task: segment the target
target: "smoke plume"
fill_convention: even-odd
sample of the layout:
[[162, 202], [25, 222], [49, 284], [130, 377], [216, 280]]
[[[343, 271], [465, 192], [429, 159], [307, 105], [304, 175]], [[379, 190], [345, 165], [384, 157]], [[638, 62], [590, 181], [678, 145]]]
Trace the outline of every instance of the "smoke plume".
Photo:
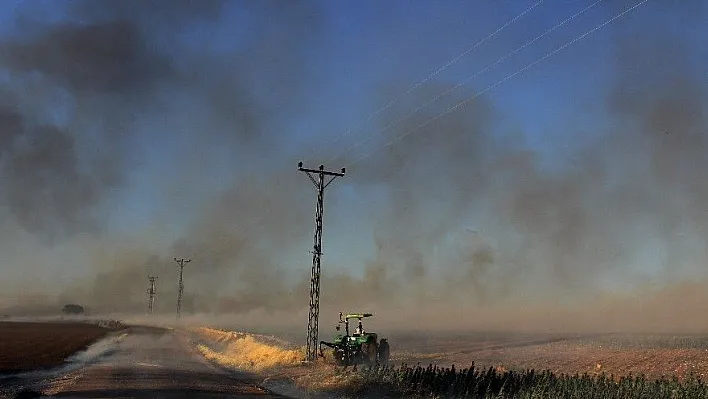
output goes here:
[[[193, 258], [186, 268], [185, 311], [203, 315], [233, 315], [256, 322], [282, 317], [295, 321], [306, 311], [314, 195], [308, 181], [294, 170], [298, 152], [311, 153], [309, 144], [297, 143], [298, 115], [313, 114], [311, 99], [328, 83], [319, 79], [316, 60], [323, 56], [326, 24], [314, 3], [246, 3], [127, 1], [100, 7], [90, 2], [72, 3], [63, 22], [23, 17], [24, 36], [7, 36], [0, 44], [1, 83], [0, 124], [0, 172], [2, 176], [2, 203], [17, 226], [56, 245], [87, 232], [95, 238], [83, 242], [90, 271], [63, 288], [52, 307], [67, 301], [80, 302], [99, 313], [142, 313], [146, 307], [147, 274], [159, 275], [156, 311], [165, 315], [175, 309], [177, 268], [172, 256]], [[371, 310], [386, 317], [391, 326], [432, 323], [442, 328], [543, 328], [556, 325], [582, 330], [661, 328], [647, 320], [683, 302], [691, 308], [672, 319], [677, 328], [702, 328], [689, 315], [704, 307], [673, 292], [687, 278], [702, 280], [707, 242], [708, 186], [702, 172], [708, 169], [706, 72], [696, 69], [695, 49], [684, 39], [696, 20], [680, 32], [667, 25], [650, 29], [637, 23], [614, 29], [612, 79], [598, 112], [600, 132], [583, 126], [563, 133], [578, 138], [575, 147], [549, 155], [508, 127], [504, 108], [485, 94], [465, 107], [429, 123], [432, 118], [485, 86], [458, 90], [402, 122], [399, 116], [451, 87], [441, 80], [428, 83], [370, 122], [373, 131], [392, 126], [372, 141], [336, 159], [345, 165], [409, 132], [415, 132], [354, 164], [326, 195], [325, 230], [355, 237], [349, 241], [326, 241], [322, 287], [323, 317], [327, 323], [340, 310]], [[114, 245], [105, 210], [123, 208], [121, 194], [134, 187], [136, 172], [153, 156], [144, 150], [149, 140], [158, 140], [175, 160], [168, 163], [161, 181], [151, 182], [164, 200], [164, 214], [151, 215], [170, 231], [130, 231], [131, 245]], [[366, 95], [375, 103], [391, 99], [380, 90]], [[182, 228], [163, 221], [176, 215], [188, 220]], [[347, 138], [337, 151], [362, 140], [357, 135]], [[675, 18], [690, 11], [679, 6], [670, 12]], [[642, 286], [646, 280], [658, 279], [658, 289]], [[373, 247], [368, 258], [357, 251]], [[693, 285], [687, 294], [701, 296]]]

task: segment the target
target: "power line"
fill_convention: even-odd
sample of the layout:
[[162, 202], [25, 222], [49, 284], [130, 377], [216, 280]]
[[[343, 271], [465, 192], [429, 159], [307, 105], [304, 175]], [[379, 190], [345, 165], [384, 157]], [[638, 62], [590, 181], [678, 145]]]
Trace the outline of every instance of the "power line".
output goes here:
[[[396, 97], [380, 108], [364, 120], [337, 137], [330, 145], [336, 144], [344, 138], [360, 128], [364, 124], [380, 114], [392, 106], [419, 87], [427, 82], [455, 63], [475, 50], [480, 46], [496, 36], [502, 31], [511, 25], [541, 4], [545, 0], [538, 0], [533, 4], [522, 12], [506, 22], [491, 33], [468, 48], [461, 53], [454, 57], [442, 66], [430, 73], [424, 78], [416, 83], [404, 92]], [[313, 154], [316, 158], [325, 148], [321, 148]]]
[[526, 42], [512, 51], [501, 57], [481, 70], [472, 75], [454, 86], [442, 92], [432, 99], [427, 102], [386, 125], [381, 129], [373, 131], [357, 144], [346, 149], [330, 161], [335, 161], [339, 159], [347, 153], [355, 150], [369, 141], [377, 134], [384, 133], [399, 123], [439, 100], [439, 99], [473, 80], [483, 74], [488, 72], [495, 67], [521, 51], [525, 48], [541, 39], [580, 16], [604, 0], [597, 0], [534, 38]]
[[191, 259], [187, 259], [183, 258], [179, 259], [174, 257], [175, 262], [177, 262], [179, 269], [178, 297], [177, 302], [177, 313], [176, 315], [177, 319], [180, 319], [181, 315], [182, 302], [183, 298], [184, 287], [183, 282], [183, 271], [184, 267], [187, 263], [191, 262]]
[[642, 0], [606, 21], [550, 52], [530, 63], [515, 72], [508, 75], [485, 89], [447, 109], [441, 113], [425, 122], [397, 136], [385, 145], [379, 147], [348, 164], [346, 167], [350, 167], [373, 155], [375, 153], [394, 144], [394, 143], [419, 130], [431, 123], [447, 115], [471, 101], [533, 67], [538, 64], [570, 46], [604, 27], [609, 24], [633, 11], [650, 0]]
[[[542, 4], [544, 0], [538, 0], [519, 14], [507, 21], [485, 37], [474, 44], [459, 54], [415, 84], [410, 88], [392, 100], [373, 114], [357, 125], [339, 136], [332, 144], [335, 144], [348, 135], [359, 128], [362, 125], [392, 106], [404, 97], [464, 57], [480, 46], [494, 37], [537, 7]], [[242, 233], [247, 231], [255, 226], [263, 218], [258, 218], [242, 228]], [[324, 146], [314, 152], [313, 157], [317, 157], [324, 150]]]
[[[299, 161], [298, 170], [307, 174], [317, 190], [317, 200], [315, 220], [314, 244], [312, 253], [313, 257], [311, 272], [309, 310], [308, 321], [307, 340], [306, 361], [314, 361], [317, 355], [320, 285], [320, 278], [322, 247], [323, 215], [324, 208], [323, 204], [325, 188], [338, 177], [343, 177], [345, 172], [343, 167], [340, 172], [325, 171], [323, 165], [320, 165], [318, 170], [303, 168], [303, 163]], [[325, 176], [331, 177], [325, 182]]]

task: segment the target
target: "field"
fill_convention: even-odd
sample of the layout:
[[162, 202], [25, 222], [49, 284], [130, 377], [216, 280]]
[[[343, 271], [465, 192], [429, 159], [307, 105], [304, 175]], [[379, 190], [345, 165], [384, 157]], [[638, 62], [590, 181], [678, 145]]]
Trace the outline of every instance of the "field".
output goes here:
[[[384, 368], [344, 370], [325, 360], [302, 366], [303, 349], [297, 339], [203, 328], [191, 330], [190, 344], [207, 359], [223, 367], [257, 373], [274, 387], [286, 382], [298, 389], [318, 392], [349, 393], [364, 397], [385, 393], [397, 397], [434, 397], [454, 394], [459, 397], [534, 398], [569, 397], [625, 398], [674, 397], [708, 398], [708, 385], [701, 382], [708, 374], [708, 335], [632, 334], [528, 334], [491, 332], [441, 333], [398, 333], [386, 334], [392, 345], [392, 366]], [[65, 358], [104, 335], [110, 329], [93, 324], [67, 323], [16, 323], [0, 323], [0, 373], [11, 373], [61, 365]]]
[[7, 374], [59, 366], [63, 364], [65, 359], [72, 354], [83, 349], [91, 343], [105, 335], [108, 330], [95, 324], [73, 323], [37, 323], [15, 322], [0, 322], [0, 373]]
[[703, 381], [708, 373], [708, 335], [609, 334], [587, 335], [532, 335], [475, 333], [462, 336], [399, 337], [399, 349], [393, 360], [405, 366], [364, 372], [367, 384], [359, 390], [364, 392], [376, 388], [409, 396], [419, 395], [428, 396], [450, 395], [458, 397], [549, 398], [561, 397], [576, 398], [708, 398], [708, 386]]
[[[294, 356], [296, 345], [282, 345], [283, 340], [265, 340], [264, 336], [203, 330], [198, 333], [203, 340], [199, 350], [207, 357], [223, 366], [256, 371], [272, 379], [289, 380], [302, 389], [323, 392], [347, 392], [361, 397], [376, 396], [383, 393], [404, 397], [437, 397], [447, 395], [462, 397], [528, 398], [583, 397], [644, 398], [667, 397], [708, 398], [708, 385], [702, 382], [708, 373], [708, 335], [606, 334], [579, 335], [571, 334], [461, 333], [456, 334], [428, 333], [389, 334], [392, 345], [392, 365], [386, 368], [343, 370], [326, 362], [318, 362], [315, 367], [300, 366]], [[256, 345], [261, 356], [253, 356]]]
[[396, 363], [429, 365], [467, 367], [473, 363], [482, 368], [494, 367], [500, 370], [548, 370], [555, 373], [599, 375], [603, 373], [616, 376], [643, 375], [651, 379], [664, 377], [684, 379], [692, 373], [703, 380], [708, 374], [708, 335], [632, 334], [563, 335], [557, 334], [531, 335], [492, 333], [472, 333], [455, 335], [433, 334], [427, 337], [418, 335], [391, 337], [396, 350], [391, 354]]
[[[708, 334], [571, 334], [549, 333], [471, 332], [446, 333], [432, 331], [428, 332], [392, 332], [381, 336], [390, 338], [392, 363], [397, 364], [449, 367], [454, 364], [457, 368], [469, 367], [472, 363], [483, 368], [493, 367], [502, 370], [547, 370], [558, 373], [599, 375], [603, 373], [618, 376], [643, 374], [649, 378], [672, 377], [685, 378], [691, 373], [705, 379], [708, 375]], [[264, 331], [259, 334], [273, 335], [298, 347], [304, 344], [304, 338], [297, 335]], [[328, 332], [321, 332], [320, 339], [329, 339]]]

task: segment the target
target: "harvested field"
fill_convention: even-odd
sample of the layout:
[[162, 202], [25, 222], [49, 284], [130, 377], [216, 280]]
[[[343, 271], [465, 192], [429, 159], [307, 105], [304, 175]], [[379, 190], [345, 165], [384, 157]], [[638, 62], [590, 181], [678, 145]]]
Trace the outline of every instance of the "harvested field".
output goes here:
[[[357, 371], [336, 367], [327, 360], [308, 365], [301, 365], [292, 353], [295, 343], [252, 334], [202, 329], [195, 331], [199, 350], [211, 360], [225, 367], [259, 372], [266, 386], [292, 386], [310, 392], [363, 395], [387, 393], [408, 397], [418, 395], [425, 397], [454, 392], [464, 397], [475, 397], [478, 387], [484, 388], [478, 397], [621, 397], [625, 398], [666, 397], [662, 392], [677, 392], [684, 397], [708, 397], [708, 385], [701, 382], [708, 374], [708, 336], [681, 334], [535, 334], [470, 332], [453, 334], [437, 333], [395, 333], [388, 336], [392, 344], [392, 361], [395, 367], [367, 369], [363, 366]], [[262, 356], [252, 356], [251, 345], [257, 345]]]
[[59, 366], [63, 364], [66, 358], [78, 351], [83, 349], [96, 340], [104, 336], [109, 330], [94, 324], [76, 323], [40, 323], [18, 322], [0, 322], [0, 373], [9, 374]]
[[[691, 373], [704, 379], [708, 377], [708, 334], [578, 334], [544, 333], [474, 332], [444, 333], [440, 332], [421, 333], [417, 332], [407, 333], [395, 332], [387, 335], [391, 344], [391, 359], [394, 364], [450, 366], [454, 364], [459, 368], [467, 367], [473, 362], [481, 368], [494, 367], [500, 370], [547, 370], [557, 373], [583, 374], [598, 375], [603, 373], [618, 376], [645, 374], [649, 379], [677, 376], [681, 380]], [[298, 342], [291, 336], [277, 334], [279, 346], [292, 348], [304, 343], [301, 338]], [[291, 345], [283, 345], [287, 340]]]
[[681, 380], [692, 374], [703, 379], [708, 375], [708, 335], [609, 334], [587, 335], [497, 335], [470, 334], [465, 336], [409, 336], [398, 340], [392, 337], [392, 356], [395, 363], [429, 365], [467, 367], [473, 362], [480, 368], [494, 367], [500, 370], [548, 370], [555, 373], [599, 375], [603, 373], [616, 376], [643, 375], [651, 379], [675, 376]]

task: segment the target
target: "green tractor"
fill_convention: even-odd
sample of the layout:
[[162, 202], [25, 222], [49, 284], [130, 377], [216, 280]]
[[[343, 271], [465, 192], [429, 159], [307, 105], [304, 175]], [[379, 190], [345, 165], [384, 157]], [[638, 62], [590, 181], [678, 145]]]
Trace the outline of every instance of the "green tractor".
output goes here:
[[[362, 319], [374, 316], [369, 313], [356, 313], [343, 315], [341, 311], [339, 314], [339, 321], [336, 327], [336, 331], [333, 342], [320, 341], [320, 356], [324, 358], [323, 345], [333, 349], [333, 356], [337, 364], [344, 366], [363, 364], [371, 366], [376, 364], [383, 365], [387, 365], [389, 360], [389, 347], [388, 340], [384, 338], [379, 341], [377, 333], [365, 332], [362, 323]], [[353, 334], [350, 334], [349, 323], [350, 319], [358, 319], [358, 325]], [[344, 334], [341, 333], [341, 325], [344, 324]]]

